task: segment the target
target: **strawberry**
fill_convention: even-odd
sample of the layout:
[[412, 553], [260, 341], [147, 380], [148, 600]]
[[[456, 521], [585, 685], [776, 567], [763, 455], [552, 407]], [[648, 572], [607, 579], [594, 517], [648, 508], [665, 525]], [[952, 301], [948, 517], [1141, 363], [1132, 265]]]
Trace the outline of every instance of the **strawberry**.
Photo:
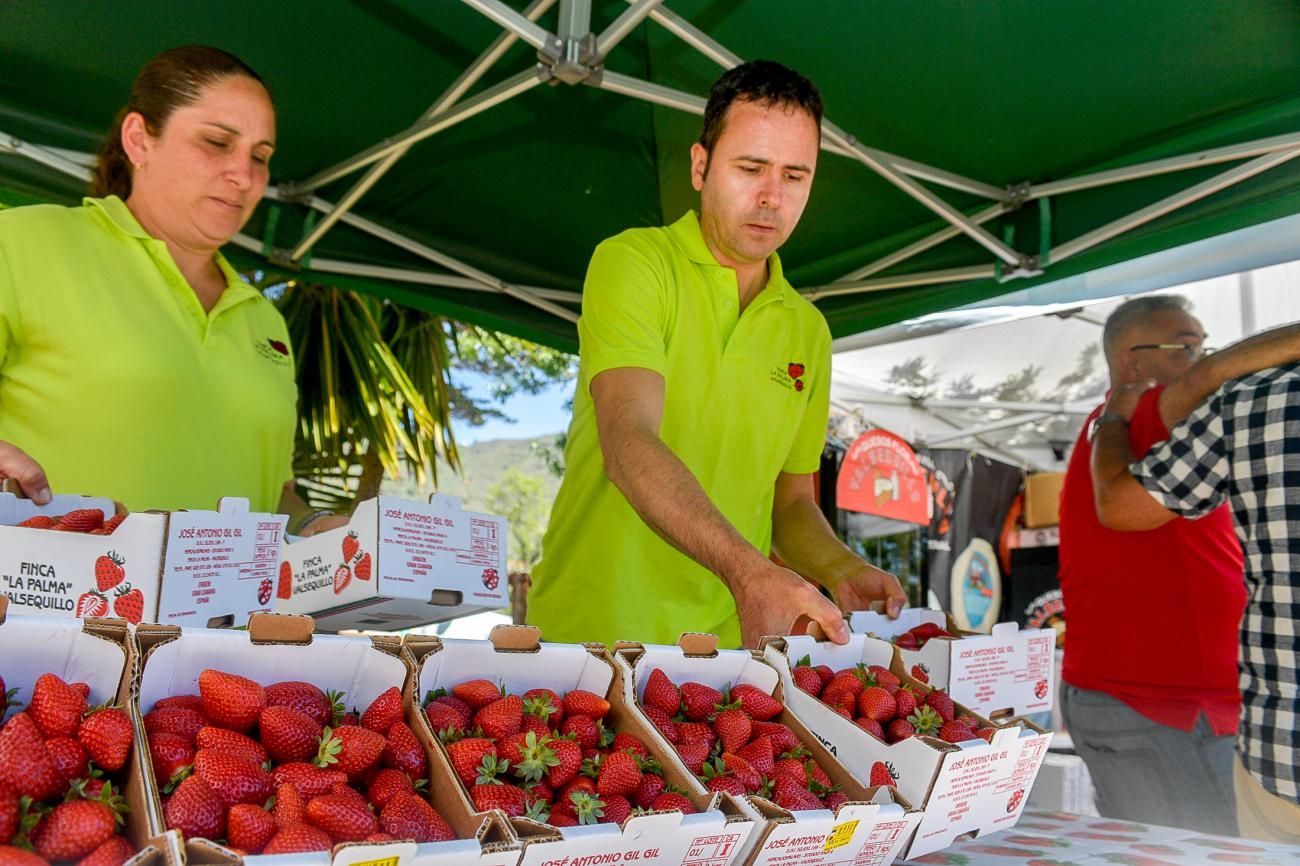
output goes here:
[[822, 694], [823, 686], [821, 678], [811, 666], [800, 665], [793, 668], [792, 677], [796, 686], [818, 698]]
[[275, 799], [272, 815], [277, 827], [281, 828], [290, 824], [305, 822], [305, 798], [293, 784], [284, 783], [276, 785], [275, 792]]
[[44, 673], [36, 681], [33, 687], [32, 696], [26, 711], [46, 738], [61, 737], [70, 737], [76, 732], [86, 708], [86, 698], [54, 674]]
[[363, 713], [360, 720], [361, 726], [368, 728], [381, 734], [387, 734], [392, 725], [404, 717], [403, 699], [401, 689], [393, 685], [379, 694], [371, 703]]
[[651, 671], [646, 683], [642, 699], [643, 705], [655, 707], [672, 716], [679, 711], [681, 703], [680, 691], [661, 669], [656, 668]]
[[350, 531], [346, 535], [342, 540], [342, 546], [343, 562], [346, 564], [351, 562], [360, 550], [360, 543], [357, 533]]
[[975, 735], [987, 742], [991, 743], [993, 739], [996, 729], [991, 727], [982, 727], [975, 730]]
[[650, 806], [653, 811], [679, 811], [685, 814], [693, 814], [698, 813], [698, 809], [685, 795], [675, 792], [665, 792], [657, 797]]
[[235, 756], [241, 757], [259, 764], [265, 764], [269, 758], [266, 748], [260, 743], [248, 736], [214, 726], [209, 725], [200, 729], [194, 741], [197, 748], [217, 750]]
[[615, 735], [610, 747], [612, 751], [627, 751], [639, 758], [650, 758], [650, 753], [644, 743], [634, 735], [624, 732], [620, 732]]
[[677, 748], [679, 756], [687, 768], [698, 776], [703, 770], [703, 766], [710, 753], [708, 745], [702, 741], [696, 741], [679, 744]]
[[105, 534], [112, 534], [118, 528], [128, 515], [126, 514], [116, 514], [104, 522], [103, 529]]
[[[743, 783], [737, 777], [730, 775], [711, 776], [706, 780], [705, 785], [708, 790], [721, 793], [727, 793], [737, 797], [744, 797], [748, 792]], [[708, 764], [704, 772], [708, 773]]]
[[77, 862], [76, 866], [120, 866], [137, 853], [136, 849], [128, 840], [121, 836], [115, 835], [104, 842], [88, 855]]
[[772, 695], [753, 685], [741, 683], [731, 689], [727, 699], [739, 702], [741, 708], [752, 720], [768, 721], [781, 713], [784, 708]]
[[618, 795], [603, 796], [604, 804], [603, 813], [598, 822], [600, 823], [620, 825], [631, 816], [632, 808], [631, 804], [626, 797]]
[[774, 771], [775, 757], [775, 750], [770, 737], [757, 737], [737, 752], [738, 756], [746, 761], [761, 775], [769, 775]]
[[67, 737], [57, 737], [46, 740], [44, 745], [51, 762], [65, 787], [74, 780], [88, 777], [90, 773], [88, 753], [78, 740]]
[[474, 679], [453, 687], [453, 695], [471, 707], [475, 711], [503, 697], [505, 692], [494, 683], [486, 679]]
[[17, 527], [47, 529], [55, 527], [58, 523], [58, 519], [45, 515], [35, 515], [15, 525]]
[[866, 687], [865, 682], [856, 670], [843, 670], [836, 673], [823, 690], [823, 701], [827, 694], [834, 692], [849, 692], [855, 699]]
[[199, 672], [199, 687], [205, 714], [213, 723], [241, 733], [247, 732], [257, 721], [266, 703], [265, 691], [261, 685], [246, 677], [209, 668]]
[[79, 859], [89, 854], [115, 834], [117, 819], [113, 810], [104, 801], [74, 800], [57, 805], [39, 824], [33, 834], [32, 842], [36, 852], [50, 861]]
[[282, 561], [279, 566], [276, 588], [276, 597], [282, 599], [290, 599], [292, 596], [292, 581], [293, 575], [291, 563], [287, 561]]
[[342, 795], [330, 794], [311, 799], [306, 805], [306, 816], [309, 823], [324, 831], [336, 842], [358, 841], [379, 830], [379, 823], [367, 804]]
[[601, 729], [595, 721], [588, 716], [579, 715], [570, 716], [562, 723], [560, 731], [562, 735], [573, 735], [584, 753], [592, 752], [598, 747], [601, 737]]
[[522, 789], [514, 785], [498, 783], [496, 784], [475, 784], [470, 791], [471, 799], [477, 811], [484, 812], [496, 809], [505, 813], [507, 817], [517, 817], [522, 816], [527, 807], [527, 796]]
[[180, 695], [168, 696], [160, 699], [153, 705], [155, 710], [159, 709], [182, 708], [189, 709], [202, 714], [202, 697], [196, 694], [190, 694], [188, 695]]
[[258, 764], [248, 759], [212, 749], [199, 749], [195, 754], [193, 774], [202, 779], [227, 806], [239, 803], [264, 803], [271, 794], [274, 786], [271, 775]]
[[370, 553], [363, 554], [354, 567], [354, 574], [357, 579], [363, 581], [370, 581], [372, 574], [372, 559]]
[[227, 815], [227, 838], [229, 845], [251, 854], [260, 854], [279, 829], [271, 813], [259, 805], [249, 804], [237, 804], [229, 808]]
[[9, 845], [0, 845], [0, 866], [51, 866], [46, 860], [32, 851]]
[[824, 798], [825, 807], [833, 811], [838, 811], [839, 808], [849, 801], [849, 796], [842, 791], [836, 790], [827, 793]]
[[466, 738], [447, 744], [445, 748], [452, 767], [458, 777], [466, 786], [474, 784], [480, 766], [485, 756], [496, 754], [496, 748], [492, 742], [481, 738]]
[[23, 807], [22, 800], [18, 792], [4, 785], [0, 785], [0, 846], [8, 846], [20, 832], [26, 811]]
[[877, 686], [873, 686], [864, 689], [859, 695], [857, 701], [857, 714], [883, 723], [893, 718], [896, 710], [896, 702], [886, 689]]
[[539, 738], [552, 736], [553, 731], [544, 719], [534, 715], [529, 714], [525, 712], [522, 719], [521, 733], [531, 732], [537, 735]]
[[778, 806], [789, 811], [799, 811], [825, 808], [825, 804], [815, 795], [801, 786], [789, 784], [785, 785], [777, 784], [773, 801]]
[[266, 706], [286, 706], [302, 712], [321, 726], [333, 723], [335, 715], [335, 699], [328, 693], [311, 683], [300, 681], [284, 681], [268, 685], [264, 690]]
[[603, 797], [607, 795], [621, 795], [626, 796], [634, 793], [642, 780], [642, 773], [635, 757], [625, 752], [611, 752], [600, 762], [597, 780], [597, 793]]
[[139, 589], [131, 588], [130, 584], [123, 584], [117, 588], [113, 604], [113, 613], [133, 624], [137, 624], [142, 621], [144, 613], [144, 596]]
[[334, 594], [341, 594], [350, 583], [353, 575], [351, 570], [348, 566], [344, 565], [339, 567], [334, 571], [333, 582], [333, 590]]
[[728, 709], [719, 713], [713, 723], [716, 732], [723, 745], [724, 750], [731, 752], [737, 751], [750, 741], [752, 733], [752, 720], [742, 709]]
[[467, 722], [463, 721], [454, 708], [442, 703], [431, 703], [424, 710], [430, 727], [435, 734], [445, 731], [462, 731]]
[[424, 778], [428, 770], [428, 760], [422, 745], [410, 727], [399, 720], [390, 727], [382, 755], [383, 765], [404, 771], [412, 778]]
[[379, 818], [382, 831], [398, 838], [414, 839], [418, 843], [450, 841], [457, 837], [448, 822], [434, 810], [427, 800], [413, 794], [398, 792], [393, 795], [381, 812]]
[[950, 743], [958, 743], [971, 740], [979, 739], [967, 725], [954, 720], [951, 720], [944, 723], [941, 727], [938, 734], [939, 738]]
[[75, 604], [74, 615], [79, 618], [92, 617], [99, 617], [107, 615], [110, 609], [108, 600], [101, 593], [90, 591], [79, 595]]
[[678, 742], [683, 743], [697, 741], [705, 741], [711, 750], [718, 739], [718, 735], [710, 724], [699, 722], [682, 722], [677, 725]]
[[352, 780], [378, 764], [383, 753], [385, 741], [383, 736], [371, 730], [358, 726], [340, 726], [335, 728], [326, 727], [322, 733], [316, 762], [318, 766], [341, 771]]
[[642, 780], [631, 798], [637, 807], [643, 809], [649, 809], [654, 801], [666, 790], [666, 782], [662, 776], [648, 772], [642, 774]]
[[676, 744], [679, 739], [677, 724], [664, 710], [651, 706], [642, 707], [642, 712], [646, 717], [669, 743]]
[[887, 741], [891, 743], [895, 743], [913, 736], [918, 732], [914, 725], [906, 719], [900, 718], [895, 718], [889, 724], [887, 731]]
[[913, 713], [917, 706], [917, 701], [915, 696], [908, 687], [903, 687], [892, 694], [896, 704], [895, 717], [901, 718], [905, 718]]
[[77, 733], [77, 738], [86, 749], [92, 759], [101, 769], [112, 771], [121, 769], [129, 756], [134, 739], [134, 730], [129, 717], [120, 707], [105, 707], [91, 713], [83, 719]]
[[258, 727], [260, 739], [266, 755], [277, 763], [310, 761], [318, 754], [323, 727], [305, 714], [288, 706], [268, 706], [262, 711]]
[[174, 733], [183, 736], [190, 742], [194, 742], [200, 730], [208, 724], [205, 716], [195, 710], [177, 706], [168, 706], [155, 709], [144, 715], [143, 720], [147, 734], [164, 733]]
[[952, 721], [955, 717], [955, 705], [950, 696], [941, 690], [933, 690], [925, 695], [922, 701], [925, 705], [933, 708], [944, 722]]
[[98, 509], [79, 509], [69, 512], [58, 519], [57, 529], [64, 531], [87, 533], [95, 529], [103, 528], [104, 524], [103, 512]]
[[101, 555], [96, 559], [93, 568], [97, 586], [100, 592], [104, 593], [120, 584], [125, 578], [125, 559], [114, 551], [110, 551], [106, 554]]
[[886, 667], [879, 665], [871, 665], [866, 667], [866, 671], [875, 681], [875, 685], [882, 687], [891, 692], [895, 689], [901, 686], [901, 680]]
[[801, 744], [792, 731], [784, 724], [772, 722], [754, 722], [752, 725], [753, 737], [766, 736], [771, 739], [775, 753], [780, 754], [799, 748]]
[[763, 784], [761, 775], [749, 762], [737, 755], [724, 751], [722, 755], [717, 759], [726, 769], [729, 774], [737, 778], [745, 788], [747, 793], [755, 793]]
[[226, 827], [226, 810], [223, 802], [204, 780], [195, 775], [183, 780], [164, 805], [165, 824], [168, 828], [180, 830], [185, 837], [196, 838], [217, 839], [223, 837]]
[[885, 740], [885, 735], [884, 730], [879, 721], [865, 717], [859, 717], [853, 721], [860, 728], [878, 739]]
[[411, 778], [405, 773], [395, 769], [388, 768], [380, 770], [367, 788], [367, 799], [376, 808], [382, 810], [387, 803], [395, 793], [414, 793], [414, 787]]
[[686, 682], [679, 688], [682, 699], [682, 712], [689, 721], [702, 721], [713, 714], [716, 706], [722, 702], [723, 696], [719, 691], [703, 684], [692, 682]]
[[921, 705], [905, 720], [913, 726], [916, 735], [936, 735], [944, 722], [938, 713], [931, 707], [927, 705]]
[[913, 665], [910, 672], [912, 677], [922, 683], [929, 683], [929, 668], [923, 664], [918, 663]]
[[530, 715], [541, 718], [552, 729], [558, 728], [564, 718], [563, 702], [557, 693], [547, 688], [537, 688], [529, 690], [522, 695], [524, 715]]
[[870, 785], [874, 787], [883, 786], [891, 786], [896, 785], [899, 775], [891, 763], [885, 762], [877, 761], [872, 764], [870, 771]]
[[486, 737], [496, 740], [504, 739], [518, 733], [522, 725], [523, 709], [522, 699], [514, 695], [502, 697], [479, 709], [474, 718], [474, 724], [481, 729]]
[[574, 740], [562, 737], [552, 740], [546, 744], [553, 752], [557, 763], [549, 768], [546, 775], [546, 783], [553, 788], [559, 788], [569, 783], [576, 777], [581, 765], [583, 756], [581, 748]]
[[178, 734], [160, 732], [147, 736], [151, 763], [156, 780], [160, 786], [168, 786], [181, 771], [192, 764], [194, 755], [193, 745], [184, 737]]
[[328, 851], [334, 846], [330, 837], [320, 829], [304, 823], [293, 823], [281, 827], [267, 844], [261, 853], [271, 855]]
[[563, 700], [563, 709], [566, 716], [580, 715], [587, 716], [594, 720], [600, 720], [609, 712], [610, 704], [603, 698], [589, 691], [578, 689], [568, 691]]

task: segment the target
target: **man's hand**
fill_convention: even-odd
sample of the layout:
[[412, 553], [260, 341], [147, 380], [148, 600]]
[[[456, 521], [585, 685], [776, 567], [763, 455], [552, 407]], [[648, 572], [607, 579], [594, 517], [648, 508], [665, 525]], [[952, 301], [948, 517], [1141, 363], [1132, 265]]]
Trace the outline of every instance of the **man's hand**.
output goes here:
[[1157, 382], [1151, 378], [1144, 381], [1120, 386], [1113, 389], [1102, 414], [1115, 414], [1121, 416], [1126, 421], [1131, 421], [1143, 394], [1151, 388], [1156, 386]]
[[864, 562], [860, 570], [838, 580], [831, 588], [835, 601], [843, 611], [869, 610], [874, 602], [884, 601], [886, 614], [891, 618], [896, 618], [907, 603], [907, 596], [895, 575]]
[[796, 621], [805, 616], [817, 622], [829, 639], [839, 644], [847, 643], [849, 635], [841, 610], [821, 593], [818, 588], [795, 573], [768, 560], [762, 560], [758, 567], [741, 578], [732, 581], [731, 586], [740, 621], [743, 647], [757, 649], [759, 640], [766, 636], [781, 636], [789, 634]]
[[21, 494], [29, 498], [38, 506], [47, 505], [51, 500], [51, 493], [46, 476], [41, 466], [21, 449], [7, 442], [0, 442], [0, 480], [12, 480], [17, 484]]

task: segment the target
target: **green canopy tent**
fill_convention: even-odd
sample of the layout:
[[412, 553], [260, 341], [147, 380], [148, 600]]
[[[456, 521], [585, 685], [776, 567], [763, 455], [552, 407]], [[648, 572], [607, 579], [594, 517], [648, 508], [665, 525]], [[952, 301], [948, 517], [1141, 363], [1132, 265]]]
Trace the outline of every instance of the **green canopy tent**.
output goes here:
[[669, 223], [694, 203], [686, 162], [710, 81], [741, 58], [772, 57], [802, 70], [820, 84], [827, 107], [822, 156], [810, 206], [783, 255], [791, 281], [822, 309], [838, 338], [1300, 213], [1300, 7], [1291, 0], [1103, 0], [1091, 3], [736, 0], [511, 0], [306, 0], [195, 2], [10, 0], [0, 5], [0, 202], [76, 201], [84, 188], [88, 159], [143, 61], [166, 46], [213, 43], [241, 55], [269, 80], [280, 114], [273, 189], [230, 253], [238, 262], [353, 288], [572, 350], [585, 263], [597, 241], [626, 227]]

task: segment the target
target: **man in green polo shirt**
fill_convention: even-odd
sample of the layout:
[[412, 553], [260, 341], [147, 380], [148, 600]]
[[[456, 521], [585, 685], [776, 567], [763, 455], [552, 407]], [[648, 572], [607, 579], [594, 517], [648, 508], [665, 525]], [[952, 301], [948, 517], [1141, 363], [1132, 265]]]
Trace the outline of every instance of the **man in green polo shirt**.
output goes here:
[[[701, 141], [691, 147], [692, 181], [701, 198], [699, 217], [692, 211], [666, 228], [629, 230], [600, 244], [588, 268], [580, 327], [580, 375], [565, 457], [566, 473], [552, 512], [529, 602], [529, 618], [548, 640], [674, 642], [683, 631], [712, 631], [725, 646], [753, 645], [764, 635], [788, 633], [798, 618], [810, 617], [838, 642], [848, 640], [840, 609], [859, 609], [880, 600], [894, 616], [906, 600], [897, 579], [856, 557], [835, 536], [816, 503], [813, 482], [824, 446], [830, 379], [830, 332], [821, 314], [786, 282], [776, 250], [794, 230], [809, 196], [820, 143], [821, 98], [809, 80], [775, 62], [755, 60], [724, 73], [710, 93]], [[823, 597], [818, 586], [829, 589], [840, 607]]]

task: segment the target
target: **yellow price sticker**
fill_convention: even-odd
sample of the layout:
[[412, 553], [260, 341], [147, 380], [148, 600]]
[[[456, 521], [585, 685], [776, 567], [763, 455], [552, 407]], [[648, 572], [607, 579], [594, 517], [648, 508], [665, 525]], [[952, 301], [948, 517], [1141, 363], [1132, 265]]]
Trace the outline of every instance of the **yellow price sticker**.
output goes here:
[[830, 852], [849, 844], [853, 838], [860, 820], [853, 820], [833, 827], [825, 842], [823, 852]]
[[351, 866], [398, 866], [400, 858], [396, 856], [364, 861], [357, 861]]

